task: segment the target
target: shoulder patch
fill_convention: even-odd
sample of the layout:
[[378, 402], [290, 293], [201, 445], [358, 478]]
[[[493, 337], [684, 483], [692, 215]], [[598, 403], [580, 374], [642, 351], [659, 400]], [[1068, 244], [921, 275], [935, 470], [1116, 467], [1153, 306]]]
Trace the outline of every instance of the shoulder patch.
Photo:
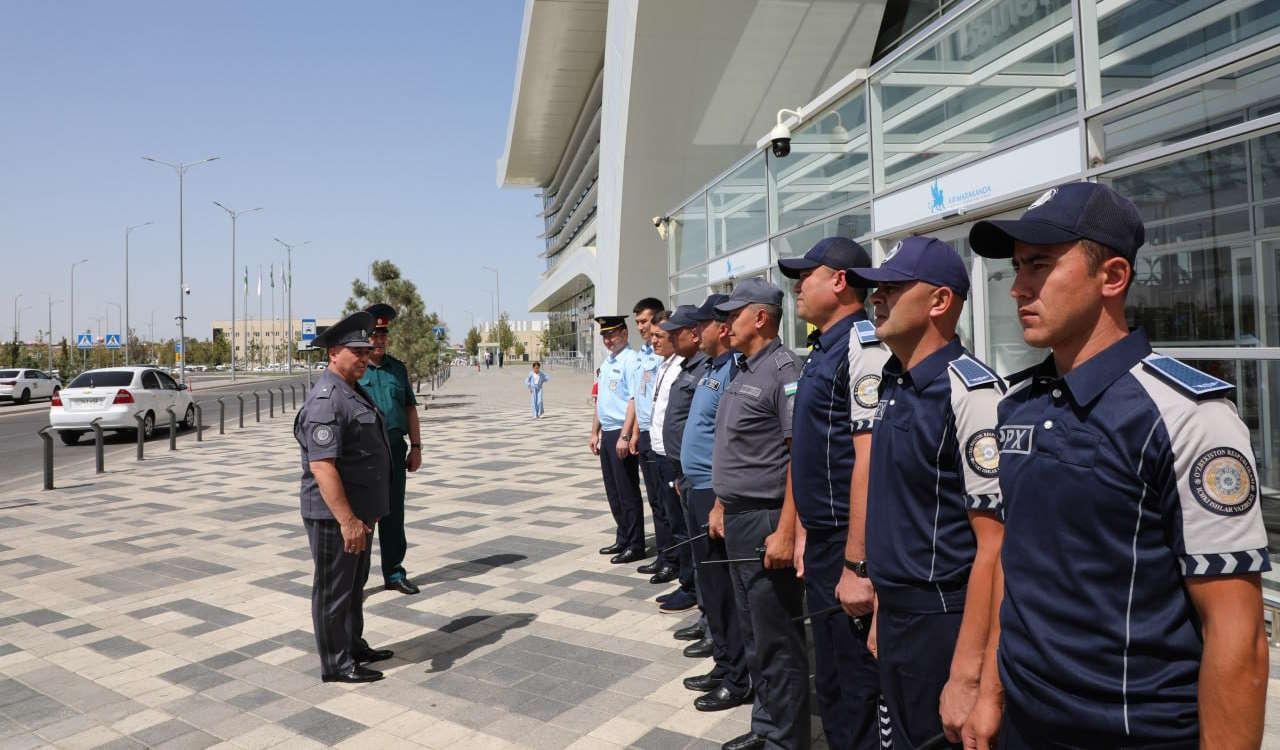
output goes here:
[[874, 323], [868, 320], [860, 320], [854, 322], [854, 330], [859, 342], [864, 345], [879, 343], [878, 337], [876, 336]]
[[1144, 367], [1195, 400], [1220, 396], [1235, 388], [1232, 384], [1194, 368], [1176, 359], [1163, 355], [1152, 353], [1143, 359]]
[[967, 355], [963, 355], [949, 363], [949, 368], [958, 375], [968, 388], [972, 389], [989, 384], [1001, 385], [1001, 379], [987, 366]]
[[784, 347], [778, 349], [773, 356], [775, 363], [779, 369], [795, 364], [795, 358], [789, 350]]
[[783, 387], [784, 395], [788, 397], [793, 397], [797, 393], [798, 387], [798, 380], [784, 384]]
[[1010, 386], [1031, 378], [1042, 365], [1037, 364], [1007, 376], [1005, 379]]

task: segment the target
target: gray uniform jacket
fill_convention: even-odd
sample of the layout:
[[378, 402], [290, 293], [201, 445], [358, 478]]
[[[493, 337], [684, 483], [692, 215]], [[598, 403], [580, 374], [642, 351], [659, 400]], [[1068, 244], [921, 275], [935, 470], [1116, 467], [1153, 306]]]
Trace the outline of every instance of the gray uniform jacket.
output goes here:
[[776, 338], [744, 362], [740, 357], [740, 371], [725, 390], [717, 409], [715, 436], [713, 447], [713, 485], [717, 496], [724, 501], [727, 511], [732, 511], [733, 500], [748, 505], [781, 506], [785, 491], [790, 452], [786, 441], [791, 437], [793, 404], [799, 373], [795, 355]]
[[302, 517], [309, 519], [334, 519], [324, 501], [309, 465], [312, 460], [334, 459], [353, 513], [368, 525], [389, 513], [391, 464], [391, 455], [382, 416], [367, 393], [358, 385], [349, 385], [341, 378], [326, 369], [308, 394], [294, 421], [294, 435], [301, 448], [302, 473], [300, 499]]

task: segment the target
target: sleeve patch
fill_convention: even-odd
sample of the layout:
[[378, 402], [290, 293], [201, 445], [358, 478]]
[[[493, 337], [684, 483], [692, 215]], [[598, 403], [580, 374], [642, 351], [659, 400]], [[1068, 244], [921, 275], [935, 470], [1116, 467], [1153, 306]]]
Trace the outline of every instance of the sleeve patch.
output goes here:
[[966, 442], [965, 451], [965, 457], [970, 469], [982, 477], [992, 478], [999, 476], [1000, 446], [994, 429], [983, 429], [972, 434]]
[[1265, 572], [1271, 570], [1271, 564], [1265, 549], [1225, 553], [1181, 555], [1179, 562], [1183, 576], [1209, 576], [1239, 574], [1254, 572]]
[[871, 321], [865, 320], [854, 321], [854, 328], [859, 342], [864, 345], [874, 344], [880, 342], [875, 332], [875, 325]]
[[966, 509], [971, 511], [992, 512], [1001, 512], [1003, 509], [1002, 496], [997, 493], [990, 493], [986, 494], [965, 494], [965, 501]]
[[1143, 359], [1144, 366], [1162, 379], [1194, 398], [1200, 398], [1219, 395], [1234, 388], [1232, 384], [1201, 371], [1171, 357], [1153, 353]]
[[864, 408], [875, 408], [879, 402], [879, 389], [881, 381], [881, 376], [876, 374], [865, 374], [854, 383], [853, 396], [857, 404]]
[[971, 357], [964, 355], [949, 363], [949, 367], [957, 374], [969, 389], [992, 383], [1000, 383], [1000, 378], [986, 366]]
[[784, 395], [788, 397], [793, 397], [796, 393], [798, 389], [798, 381], [792, 381], [794, 382], [786, 383], [783, 387]]
[[333, 426], [326, 424], [321, 424], [312, 427], [311, 437], [314, 444], [318, 446], [329, 446], [334, 440], [336, 435]]
[[1237, 516], [1248, 512], [1257, 500], [1257, 482], [1250, 461], [1236, 449], [1228, 447], [1219, 447], [1208, 450], [1196, 458], [1191, 467], [1189, 478], [1190, 489], [1197, 502], [1212, 513], [1223, 516]]

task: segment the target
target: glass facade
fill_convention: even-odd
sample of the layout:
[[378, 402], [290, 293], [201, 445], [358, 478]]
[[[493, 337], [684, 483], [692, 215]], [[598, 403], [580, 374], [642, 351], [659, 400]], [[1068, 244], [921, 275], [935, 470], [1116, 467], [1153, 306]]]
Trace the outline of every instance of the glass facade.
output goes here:
[[549, 311], [546, 338], [546, 346], [542, 358], [547, 363], [590, 370], [594, 367], [594, 288], [589, 288]]
[[[741, 276], [764, 274], [786, 283], [771, 267], [778, 258], [801, 255], [822, 236], [854, 237], [879, 259], [902, 236], [928, 233], [952, 243], [968, 263], [974, 283], [960, 332], [966, 344], [1004, 375], [1040, 361], [1046, 353], [1025, 346], [1009, 292], [1012, 264], [973, 256], [967, 243], [968, 230], [977, 219], [1019, 215], [1049, 184], [1079, 178], [1107, 183], [1134, 201], [1145, 217], [1148, 241], [1138, 256], [1128, 309], [1129, 323], [1146, 328], [1156, 348], [1237, 385], [1232, 397], [1251, 432], [1273, 551], [1280, 552], [1280, 0], [1186, 0], [988, 0], [947, 5], [940, 22], [898, 44], [857, 84], [822, 106], [805, 107], [806, 119], [793, 129], [792, 154], [780, 159], [767, 150], [753, 152], [673, 212], [668, 237], [672, 301], [698, 303], [708, 291], [728, 290], [737, 279], [723, 267], [734, 251], [767, 240], [769, 268], [747, 267]], [[1018, 181], [992, 174], [988, 185], [959, 184], [1006, 152], [1053, 137], [1078, 147], [1078, 171]], [[930, 186], [945, 185], [949, 195], [972, 189], [981, 199], [950, 212], [929, 209]], [[808, 327], [788, 310], [783, 337], [800, 351]], [[923, 190], [918, 220], [901, 229], [902, 197]], [[877, 206], [896, 216], [877, 232]], [[1014, 167], [1034, 175], [1040, 164], [1025, 162]], [[1028, 186], [1002, 189], [1000, 180]]]

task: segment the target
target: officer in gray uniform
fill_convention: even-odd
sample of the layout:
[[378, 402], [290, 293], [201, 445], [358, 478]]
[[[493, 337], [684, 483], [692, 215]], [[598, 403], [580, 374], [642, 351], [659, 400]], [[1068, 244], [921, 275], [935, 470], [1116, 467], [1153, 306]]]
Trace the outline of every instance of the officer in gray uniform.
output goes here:
[[800, 374], [795, 355], [778, 338], [783, 291], [765, 280], [753, 278], [742, 281], [727, 300], [714, 308], [729, 315], [730, 344], [739, 354], [739, 372], [725, 389], [716, 413], [712, 477], [715, 494], [723, 508], [722, 517], [714, 509], [708, 523], [713, 536], [723, 535], [730, 563], [741, 630], [752, 635], [745, 644], [756, 695], [749, 732], [722, 745], [725, 750], [796, 750], [810, 747], [809, 671], [805, 630], [801, 621], [804, 589], [793, 568], [796, 507], [790, 488], [790, 446], [794, 398]]
[[362, 592], [370, 570], [371, 533], [379, 518], [389, 513], [391, 455], [382, 416], [358, 381], [365, 371], [372, 346], [369, 337], [375, 319], [367, 312], [356, 312], [315, 337], [314, 345], [326, 349], [329, 363], [308, 394], [294, 421], [294, 435], [301, 448], [301, 510], [314, 562], [312, 617], [324, 682], [360, 683], [381, 680], [384, 674], [363, 665], [390, 658], [392, 651], [372, 649], [363, 638]]

